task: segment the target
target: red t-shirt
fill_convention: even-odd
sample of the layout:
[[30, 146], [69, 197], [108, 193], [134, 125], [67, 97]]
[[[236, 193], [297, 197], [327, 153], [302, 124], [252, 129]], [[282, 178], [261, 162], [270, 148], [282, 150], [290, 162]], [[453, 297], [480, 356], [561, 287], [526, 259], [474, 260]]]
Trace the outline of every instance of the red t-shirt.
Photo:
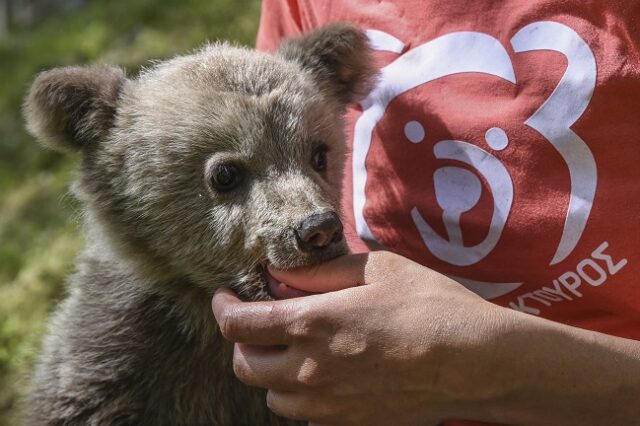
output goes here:
[[348, 141], [351, 153], [345, 175], [345, 228], [360, 237], [350, 242], [355, 251], [384, 247], [452, 277], [492, 302], [571, 325], [640, 340], [640, 30], [636, 23], [640, 14], [640, 1], [582, 0], [542, 1], [384, 1], [348, 0], [342, 1], [264, 0], [257, 48], [273, 51], [282, 38], [298, 35], [332, 21], [352, 21], [367, 31], [381, 68], [379, 87], [348, 113]]

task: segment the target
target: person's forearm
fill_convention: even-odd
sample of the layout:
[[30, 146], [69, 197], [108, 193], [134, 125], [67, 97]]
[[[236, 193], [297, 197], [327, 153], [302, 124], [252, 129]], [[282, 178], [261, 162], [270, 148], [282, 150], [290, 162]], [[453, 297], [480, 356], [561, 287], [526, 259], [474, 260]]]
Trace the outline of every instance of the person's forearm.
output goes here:
[[495, 344], [478, 348], [477, 367], [471, 368], [472, 377], [467, 377], [468, 383], [486, 383], [486, 387], [476, 392], [475, 401], [470, 401], [469, 409], [481, 420], [518, 425], [625, 425], [640, 424], [640, 342], [611, 336], [567, 326], [505, 309], [500, 308], [493, 323]]

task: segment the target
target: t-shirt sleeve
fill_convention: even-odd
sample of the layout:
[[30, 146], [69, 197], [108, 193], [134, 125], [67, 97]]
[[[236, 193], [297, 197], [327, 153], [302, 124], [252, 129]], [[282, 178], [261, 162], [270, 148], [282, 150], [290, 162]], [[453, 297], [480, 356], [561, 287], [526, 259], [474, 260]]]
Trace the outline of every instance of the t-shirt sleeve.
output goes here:
[[262, 5], [260, 21], [256, 44], [256, 49], [263, 51], [275, 51], [283, 38], [292, 37], [298, 35], [302, 32], [298, 2], [297, 0], [263, 0]]

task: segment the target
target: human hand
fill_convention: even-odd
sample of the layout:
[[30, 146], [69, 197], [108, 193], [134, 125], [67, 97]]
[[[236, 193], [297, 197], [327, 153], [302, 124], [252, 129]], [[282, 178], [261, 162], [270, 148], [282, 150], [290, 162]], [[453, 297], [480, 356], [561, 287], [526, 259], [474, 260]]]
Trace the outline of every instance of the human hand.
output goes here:
[[483, 300], [448, 278], [403, 257], [387, 252], [345, 256], [320, 265], [288, 272], [270, 270], [273, 277], [296, 288], [312, 292], [333, 291], [329, 293], [282, 301], [243, 303], [228, 289], [218, 291], [213, 300], [213, 309], [223, 335], [236, 344], [234, 354], [234, 370], [239, 379], [249, 385], [268, 389], [267, 404], [275, 413], [289, 418], [339, 425], [436, 424], [449, 418], [472, 412], [479, 393], [490, 394], [491, 388], [476, 389], [469, 384], [483, 382], [482, 355], [486, 357], [487, 343], [491, 340], [501, 309]]

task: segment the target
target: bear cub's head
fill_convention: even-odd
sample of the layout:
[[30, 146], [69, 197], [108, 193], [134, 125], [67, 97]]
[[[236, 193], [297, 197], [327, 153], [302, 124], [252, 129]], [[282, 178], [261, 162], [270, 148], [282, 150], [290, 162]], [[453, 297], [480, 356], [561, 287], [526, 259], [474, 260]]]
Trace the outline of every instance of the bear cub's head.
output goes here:
[[260, 53], [222, 43], [210, 45], [196, 53], [159, 63], [130, 80], [119, 68], [100, 66], [59, 68], [39, 74], [28, 93], [24, 107], [28, 130], [46, 145], [57, 150], [82, 152], [81, 173], [73, 189], [85, 205], [88, 243], [115, 264], [124, 264], [169, 292], [174, 282], [190, 282], [210, 292], [223, 285], [232, 287], [246, 299], [264, 299], [279, 295], [266, 267], [291, 268], [321, 262], [346, 253], [339, 208], [344, 152], [343, 119], [346, 105], [365, 96], [374, 83], [375, 70], [365, 33], [347, 24], [332, 24], [296, 39], [285, 41], [275, 54]]

